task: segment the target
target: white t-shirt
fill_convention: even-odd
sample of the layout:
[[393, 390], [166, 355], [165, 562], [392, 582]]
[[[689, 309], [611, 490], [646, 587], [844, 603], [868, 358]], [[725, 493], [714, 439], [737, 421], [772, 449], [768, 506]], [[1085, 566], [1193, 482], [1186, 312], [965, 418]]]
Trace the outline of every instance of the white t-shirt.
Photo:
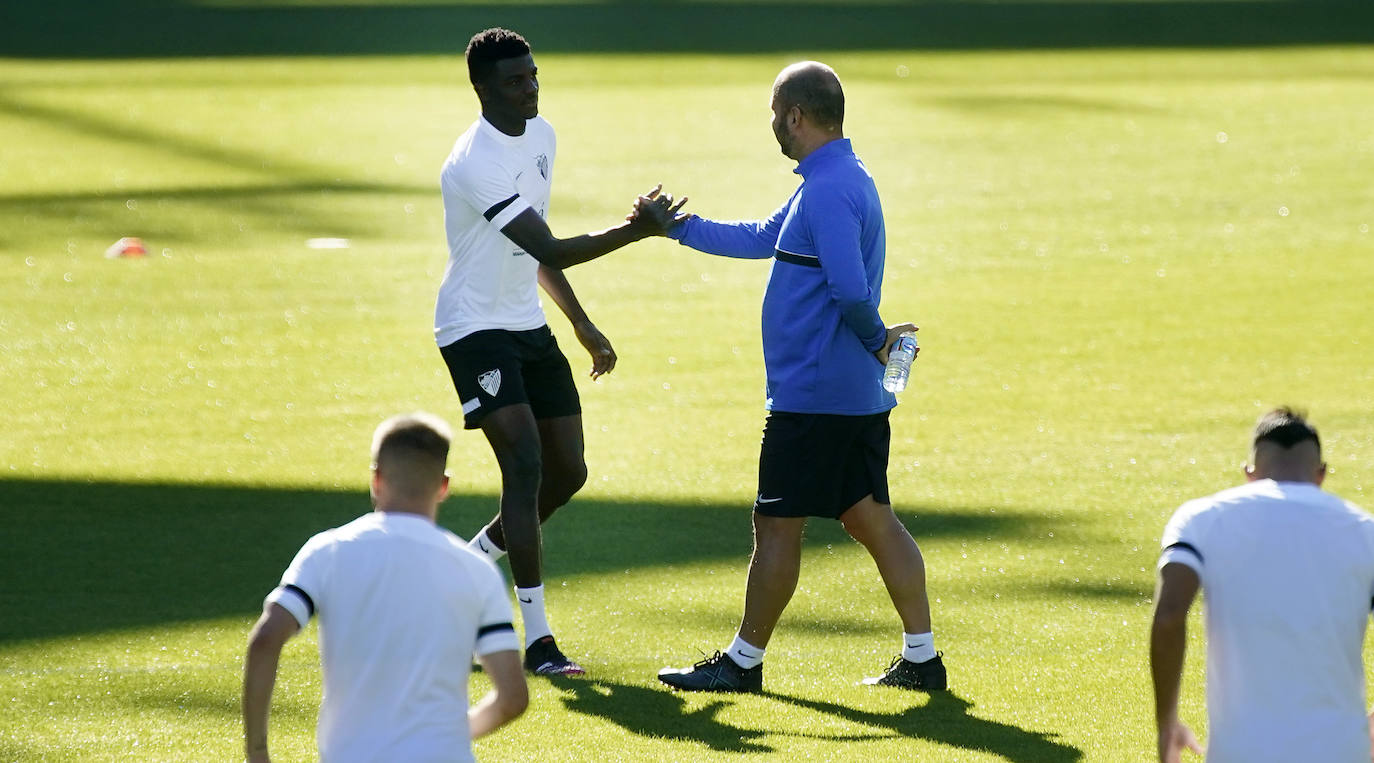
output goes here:
[[541, 217], [547, 217], [556, 144], [553, 127], [540, 116], [527, 121], [523, 136], [507, 136], [481, 117], [458, 139], [440, 174], [449, 257], [436, 305], [434, 334], [441, 348], [476, 331], [489, 329], [530, 330], [546, 324], [537, 291], [537, 261], [504, 236], [500, 230], [524, 210], [533, 208]]
[[1374, 594], [1374, 517], [1312, 484], [1260, 480], [1183, 504], [1165, 528], [1160, 566], [1175, 561], [1196, 570], [1204, 593], [1207, 633], [1208, 760], [1212, 763], [1282, 761], [1369, 762], [1370, 740], [1364, 702], [1363, 640]]
[[319, 616], [324, 693], [316, 731], [320, 757], [325, 763], [406, 761], [432, 763], [472, 760], [467, 689], [472, 656], [520, 648], [512, 626], [512, 611], [500, 572], [484, 557], [468, 549], [460, 538], [417, 514], [372, 512], [340, 527], [317, 534], [303, 546], [267, 600], [285, 607], [304, 627], [313, 613]]

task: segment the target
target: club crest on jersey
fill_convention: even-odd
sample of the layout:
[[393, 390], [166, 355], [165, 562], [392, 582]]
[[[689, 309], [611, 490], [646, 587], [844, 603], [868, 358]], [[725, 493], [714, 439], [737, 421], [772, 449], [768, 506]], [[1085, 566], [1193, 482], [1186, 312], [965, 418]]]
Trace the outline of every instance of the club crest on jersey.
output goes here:
[[547, 155], [543, 154], [539, 154], [536, 158], [536, 164], [542, 178], [547, 180], [549, 176], [549, 161]]
[[494, 397], [497, 393], [501, 384], [501, 373], [499, 369], [495, 369], [483, 373], [478, 376], [478, 384], [487, 394]]

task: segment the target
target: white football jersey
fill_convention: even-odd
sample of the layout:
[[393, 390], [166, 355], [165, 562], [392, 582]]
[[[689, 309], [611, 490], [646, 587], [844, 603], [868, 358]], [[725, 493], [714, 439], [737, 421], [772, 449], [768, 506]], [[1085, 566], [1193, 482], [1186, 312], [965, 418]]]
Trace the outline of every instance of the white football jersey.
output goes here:
[[511, 624], [512, 610], [501, 574], [487, 558], [468, 549], [464, 541], [425, 517], [405, 513], [373, 511], [343, 526], [317, 534], [303, 546], [267, 600], [285, 607], [303, 628], [317, 615], [324, 691], [317, 726], [320, 761], [327, 763], [363, 763], [371, 761], [443, 762], [472, 761], [468, 708], [468, 680], [472, 656], [519, 650], [519, 643]]
[[1374, 517], [1312, 484], [1258, 480], [1182, 505], [1166, 527], [1160, 564], [1181, 563], [1197, 572], [1204, 592], [1207, 638], [1208, 762], [1212, 763], [1285, 761], [1362, 762], [1370, 759], [1362, 648], [1374, 592]]
[[440, 174], [449, 257], [437, 300], [435, 316], [435, 338], [441, 348], [474, 332], [489, 329], [526, 330], [538, 328], [546, 322], [537, 291], [537, 261], [500, 233], [502, 228], [526, 209], [533, 209], [542, 217], [547, 217], [556, 144], [553, 128], [542, 116], [527, 121], [523, 136], [507, 136], [481, 117], [458, 139]]

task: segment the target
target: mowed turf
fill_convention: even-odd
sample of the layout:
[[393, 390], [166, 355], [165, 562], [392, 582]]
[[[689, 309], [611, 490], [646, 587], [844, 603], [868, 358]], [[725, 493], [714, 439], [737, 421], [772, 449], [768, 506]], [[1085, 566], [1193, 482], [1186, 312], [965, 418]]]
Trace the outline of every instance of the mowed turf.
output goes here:
[[[896, 507], [927, 555], [938, 645], [950, 667], [951, 693], [929, 696], [855, 686], [897, 653], [899, 625], [869, 559], [832, 523], [812, 526], [799, 589], [768, 652], [764, 697], [670, 694], [654, 680], [658, 667], [688, 664], [729, 641], [742, 599], [762, 404], [758, 309], [768, 265], [707, 257], [655, 240], [568, 271], [582, 301], [621, 355], [614, 374], [582, 387], [591, 481], [545, 531], [551, 617], [564, 648], [590, 669], [586, 680], [535, 681], [528, 716], [476, 746], [490, 760], [882, 759], [1059, 761], [1148, 759], [1154, 750], [1146, 646], [1157, 535], [1178, 502], [1236, 483], [1252, 419], [1274, 403], [1306, 405], [1323, 432], [1334, 493], [1374, 504], [1374, 325], [1368, 320], [1374, 226], [1374, 52], [1367, 48], [793, 53], [750, 55], [540, 54], [542, 110], [560, 132], [551, 227], [566, 236], [618, 221], [636, 194], [661, 181], [703, 215], [726, 219], [766, 216], [797, 183], [768, 130], [768, 87], [781, 65], [814, 54], [836, 67], [848, 90], [847, 131], [884, 194], [889, 248], [882, 314], [921, 325], [922, 358], [893, 418], [891, 481]], [[436, 173], [453, 140], [477, 114], [459, 56], [0, 62], [0, 393], [10, 417], [0, 447], [0, 760], [231, 760], [241, 753], [238, 695], [246, 630], [292, 554], [310, 534], [366, 511], [367, 439], [382, 416], [421, 407], [458, 421], [458, 404], [430, 335], [432, 300], [446, 259]], [[320, 687], [314, 626], [285, 651], [271, 726], [277, 760], [311, 760]], [[481, 435], [464, 432], [455, 444], [444, 524], [467, 536], [493, 511], [500, 479]], [[1203, 728], [1200, 618], [1185, 683], [1184, 719]], [[104, 248], [126, 235], [144, 237], [150, 257], [107, 261]], [[590, 363], [553, 307], [550, 322], [579, 372]], [[315, 237], [349, 238], [349, 249], [307, 249]]]

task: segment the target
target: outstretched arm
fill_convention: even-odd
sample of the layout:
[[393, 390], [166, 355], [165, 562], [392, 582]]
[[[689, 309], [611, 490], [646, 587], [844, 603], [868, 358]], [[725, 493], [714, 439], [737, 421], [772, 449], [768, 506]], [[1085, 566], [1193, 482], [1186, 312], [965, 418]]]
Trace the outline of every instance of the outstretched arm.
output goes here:
[[1150, 658], [1154, 689], [1158, 735], [1157, 740], [1160, 763], [1179, 763], [1184, 747], [1202, 755], [1202, 749], [1192, 731], [1179, 720], [1177, 713], [1186, 646], [1186, 624], [1188, 612], [1200, 587], [1199, 575], [1186, 565], [1174, 562], [1165, 564], [1160, 571], [1151, 634]]
[[[655, 228], [650, 220], [635, 216], [621, 224], [604, 230], [563, 239], [555, 237], [543, 218], [534, 209], [525, 209], [500, 229], [510, 240], [545, 266], [562, 269], [594, 259], [653, 235]], [[661, 195], [661, 185], [639, 198], [651, 204], [671, 203], [671, 196]]]
[[280, 654], [286, 641], [299, 630], [299, 623], [286, 609], [276, 603], [268, 603], [250, 634], [247, 655], [245, 663], [242, 705], [245, 740], [245, 751], [249, 763], [266, 763], [270, 760], [268, 752], [268, 721], [271, 696], [273, 691]]
[[617, 356], [609, 341], [596, 327], [587, 316], [562, 270], [540, 264], [538, 271], [538, 280], [543, 289], [553, 300], [571, 323], [578, 339], [591, 356], [593, 365], [589, 375], [593, 380], [615, 368]]
[[790, 205], [790, 201], [778, 209], [766, 220], [754, 221], [718, 222], [679, 211], [686, 201], [686, 196], [675, 205], [646, 203], [648, 199], [642, 197], [636, 204], [631, 219], [650, 222], [653, 234], [667, 236], [686, 246], [706, 253], [744, 259], [766, 259], [774, 256], [782, 221]]

